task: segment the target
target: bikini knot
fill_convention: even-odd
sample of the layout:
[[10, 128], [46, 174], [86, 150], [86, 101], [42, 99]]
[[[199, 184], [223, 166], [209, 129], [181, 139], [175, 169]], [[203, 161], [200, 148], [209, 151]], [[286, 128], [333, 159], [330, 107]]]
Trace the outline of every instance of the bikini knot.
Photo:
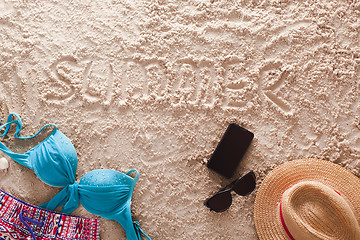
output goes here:
[[69, 189], [69, 197], [62, 209], [62, 212], [65, 213], [70, 213], [76, 209], [79, 205], [80, 197], [78, 189], [79, 185], [76, 181], [72, 184], [67, 186]]
[[75, 182], [71, 184], [62, 189], [59, 193], [54, 196], [50, 201], [39, 206], [50, 210], [53, 210], [59, 206], [64, 205], [62, 208], [61, 212], [68, 214], [69, 214], [75, 210], [79, 205], [80, 201], [80, 197], [78, 187], [79, 189], [79, 183]]

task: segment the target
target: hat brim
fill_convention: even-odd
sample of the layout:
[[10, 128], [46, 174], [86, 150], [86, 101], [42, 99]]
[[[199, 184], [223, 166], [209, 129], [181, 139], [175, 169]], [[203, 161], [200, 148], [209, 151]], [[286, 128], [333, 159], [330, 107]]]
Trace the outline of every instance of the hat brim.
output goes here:
[[254, 205], [254, 219], [257, 232], [259, 239], [269, 240], [272, 239], [290, 239], [283, 228], [280, 218], [280, 211], [279, 206], [281, 198], [284, 192], [295, 184], [302, 181], [318, 181], [332, 188], [341, 194], [347, 201], [351, 207], [359, 223], [360, 223], [360, 179], [344, 168], [328, 161], [315, 159], [301, 159], [287, 162], [277, 167], [268, 174], [262, 183], [257, 193]]

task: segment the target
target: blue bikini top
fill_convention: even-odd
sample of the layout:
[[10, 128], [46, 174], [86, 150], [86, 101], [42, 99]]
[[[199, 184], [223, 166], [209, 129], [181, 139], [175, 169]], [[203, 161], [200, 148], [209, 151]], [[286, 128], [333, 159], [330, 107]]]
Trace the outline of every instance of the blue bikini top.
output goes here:
[[[63, 205], [61, 212], [69, 214], [77, 208], [81, 202], [85, 209], [94, 214], [99, 215], [107, 219], [117, 220], [125, 230], [128, 240], [141, 240], [140, 232], [148, 239], [151, 240], [141, 229], [138, 222], [133, 222], [131, 216], [131, 200], [134, 187], [139, 177], [138, 170], [132, 170], [124, 174], [115, 170], [103, 169], [94, 170], [89, 172], [82, 177], [78, 184], [75, 180], [75, 176], [77, 168], [77, 156], [76, 151], [70, 140], [62, 133], [60, 132], [54, 124], [47, 124], [35, 135], [27, 137], [19, 137], [22, 126], [22, 121], [18, 114], [13, 113], [8, 116], [6, 124], [0, 126], [0, 131], [5, 128], [4, 132], [0, 137], [4, 137], [8, 132], [12, 124], [16, 124], [16, 128], [14, 136], [19, 139], [30, 139], [35, 137], [48, 126], [53, 126], [54, 128], [50, 135], [44, 140], [24, 154], [14, 153], [2, 143], [0, 141], [0, 149], [18, 163], [24, 166], [34, 170], [35, 174], [44, 182], [52, 186], [64, 188], [48, 202], [39, 206], [51, 210]], [[128, 175], [133, 172], [136, 172], [135, 179]]]

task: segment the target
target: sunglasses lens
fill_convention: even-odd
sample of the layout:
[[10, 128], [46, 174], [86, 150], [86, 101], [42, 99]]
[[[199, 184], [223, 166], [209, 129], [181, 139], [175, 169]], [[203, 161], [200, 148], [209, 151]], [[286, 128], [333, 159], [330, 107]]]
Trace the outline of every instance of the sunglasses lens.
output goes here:
[[205, 205], [211, 209], [217, 212], [222, 212], [226, 210], [231, 206], [232, 202], [232, 197], [230, 191], [226, 191], [218, 193], [205, 202]]
[[233, 190], [238, 194], [242, 196], [244, 196], [250, 194], [255, 188], [256, 184], [256, 180], [255, 175], [253, 172], [249, 172], [249, 173], [237, 180], [234, 186], [233, 185]]

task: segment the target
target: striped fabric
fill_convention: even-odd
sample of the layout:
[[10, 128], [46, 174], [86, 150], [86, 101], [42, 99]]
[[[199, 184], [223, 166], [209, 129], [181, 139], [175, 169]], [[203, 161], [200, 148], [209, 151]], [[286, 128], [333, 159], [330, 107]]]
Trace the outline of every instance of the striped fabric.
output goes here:
[[52, 240], [56, 239], [71, 240], [99, 240], [99, 219], [79, 217], [55, 212], [40, 208], [22, 201], [12, 196], [0, 189], [0, 240], [14, 240], [12, 239], [29, 240], [34, 240], [29, 230], [20, 219], [19, 215], [22, 212], [23, 216], [44, 224], [41, 226], [28, 222], [27, 223], [36, 237], [36, 240]]

